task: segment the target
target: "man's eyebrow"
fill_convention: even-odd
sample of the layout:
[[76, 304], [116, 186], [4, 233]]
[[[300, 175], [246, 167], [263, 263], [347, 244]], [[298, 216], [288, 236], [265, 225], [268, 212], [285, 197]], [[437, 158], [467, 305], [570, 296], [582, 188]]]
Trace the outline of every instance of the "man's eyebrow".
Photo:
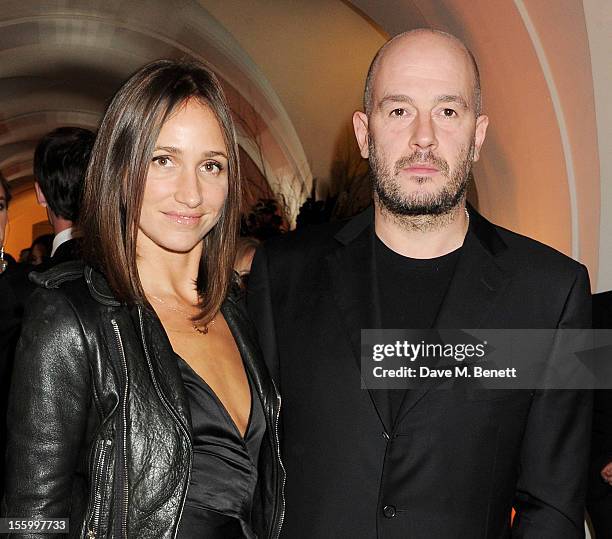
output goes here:
[[453, 94], [445, 94], [436, 96], [435, 100], [437, 104], [444, 103], [455, 103], [461, 105], [465, 109], [469, 109], [468, 103], [461, 95]]
[[[465, 109], [469, 109], [469, 106], [466, 100], [459, 94], [443, 94], [435, 97], [434, 100], [436, 104], [445, 103], [456, 103]], [[398, 103], [406, 103], [414, 106], [414, 101], [410, 96], [403, 94], [390, 94], [383, 97], [380, 101], [378, 105], [380, 108], [389, 103], [395, 104]]]
[[414, 102], [410, 96], [403, 94], [391, 94], [385, 96], [379, 101], [378, 106], [382, 108], [385, 104], [390, 103], [407, 103], [413, 106]]

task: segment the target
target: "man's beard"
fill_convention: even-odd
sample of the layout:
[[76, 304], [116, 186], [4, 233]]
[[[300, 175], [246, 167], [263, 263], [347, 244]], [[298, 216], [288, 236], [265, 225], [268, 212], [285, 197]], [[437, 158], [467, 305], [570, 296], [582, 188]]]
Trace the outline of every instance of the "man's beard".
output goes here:
[[[392, 174], [384, 157], [377, 152], [374, 139], [370, 133], [369, 142], [369, 160], [374, 190], [378, 200], [384, 209], [396, 216], [437, 216], [446, 215], [463, 201], [466, 195], [475, 148], [475, 142], [473, 138], [469, 147], [461, 147], [457, 156], [455, 168], [451, 175], [449, 165], [445, 160], [435, 155], [431, 150], [425, 151], [416, 150], [411, 155], [402, 157], [396, 162]], [[442, 188], [435, 192], [426, 193], [403, 193], [398, 175], [404, 169], [416, 164], [434, 165], [447, 180]], [[426, 176], [411, 178], [419, 184], [433, 180]]]

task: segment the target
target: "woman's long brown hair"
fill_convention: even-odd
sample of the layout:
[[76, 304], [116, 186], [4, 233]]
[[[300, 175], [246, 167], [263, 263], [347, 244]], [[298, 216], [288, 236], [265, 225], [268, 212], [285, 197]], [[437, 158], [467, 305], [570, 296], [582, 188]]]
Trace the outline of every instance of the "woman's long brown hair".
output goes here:
[[219, 122], [227, 150], [228, 162], [228, 196], [218, 222], [204, 239], [203, 251], [197, 282], [201, 310], [198, 319], [207, 324], [218, 311], [227, 293], [231, 280], [240, 211], [240, 180], [237, 146], [234, 127], [226, 100], [217, 78], [207, 67], [193, 62], [158, 60], [143, 67], [126, 82], [113, 98], [103, 118], [92, 153], [85, 181], [81, 217], [79, 224], [84, 236], [84, 256], [87, 262], [103, 273], [117, 298], [128, 304], [146, 304], [146, 297], [138, 273], [136, 261], [136, 246], [143, 196], [148, 168], [159, 133], [164, 122], [177, 108], [190, 99], [196, 99], [211, 109]]

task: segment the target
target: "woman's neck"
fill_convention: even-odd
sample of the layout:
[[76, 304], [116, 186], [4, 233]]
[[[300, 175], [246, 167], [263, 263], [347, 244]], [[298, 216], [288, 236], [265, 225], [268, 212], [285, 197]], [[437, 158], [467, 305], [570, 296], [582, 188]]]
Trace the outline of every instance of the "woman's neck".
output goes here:
[[178, 302], [185, 302], [193, 305], [198, 302], [196, 283], [198, 275], [203, 246], [201, 242], [191, 251], [184, 253], [171, 252], [164, 249], [141, 234], [138, 239], [137, 246], [137, 266], [141, 283], [146, 294], [164, 298], [174, 298]]

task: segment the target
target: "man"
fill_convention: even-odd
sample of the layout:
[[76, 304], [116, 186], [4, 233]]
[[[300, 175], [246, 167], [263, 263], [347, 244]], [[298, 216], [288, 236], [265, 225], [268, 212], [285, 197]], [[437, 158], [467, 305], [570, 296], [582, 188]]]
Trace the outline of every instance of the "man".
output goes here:
[[[591, 306], [586, 268], [544, 245], [492, 225], [471, 208], [466, 210], [465, 193], [472, 163], [478, 159], [489, 119], [480, 112], [480, 80], [473, 56], [458, 39], [438, 31], [420, 30], [400, 35], [387, 43], [375, 57], [367, 78], [363, 112], [354, 113], [354, 128], [362, 156], [371, 162], [374, 207], [345, 224], [327, 225], [267, 243], [257, 254], [251, 275], [249, 305], [265, 353], [282, 395], [283, 453], [287, 475], [284, 538], [486, 538], [513, 537], [562, 539], [583, 536], [583, 514], [591, 406], [590, 392], [486, 390], [448, 391], [419, 388], [405, 391], [360, 389], [360, 330], [368, 328], [557, 328], [589, 327]], [[512, 507], [518, 512], [510, 525]]]
[[63, 262], [80, 258], [75, 226], [78, 216], [83, 183], [90, 155], [95, 139], [95, 134], [86, 129], [71, 127], [60, 127], [44, 136], [36, 147], [34, 158], [35, 189], [38, 203], [46, 208], [49, 221], [53, 227], [54, 236], [50, 259], [41, 268], [46, 269]]
[[[612, 539], [612, 390], [597, 390], [594, 397], [593, 430], [587, 499], [587, 508], [597, 539]], [[593, 327], [597, 329], [612, 329], [612, 291], [593, 295]]]

